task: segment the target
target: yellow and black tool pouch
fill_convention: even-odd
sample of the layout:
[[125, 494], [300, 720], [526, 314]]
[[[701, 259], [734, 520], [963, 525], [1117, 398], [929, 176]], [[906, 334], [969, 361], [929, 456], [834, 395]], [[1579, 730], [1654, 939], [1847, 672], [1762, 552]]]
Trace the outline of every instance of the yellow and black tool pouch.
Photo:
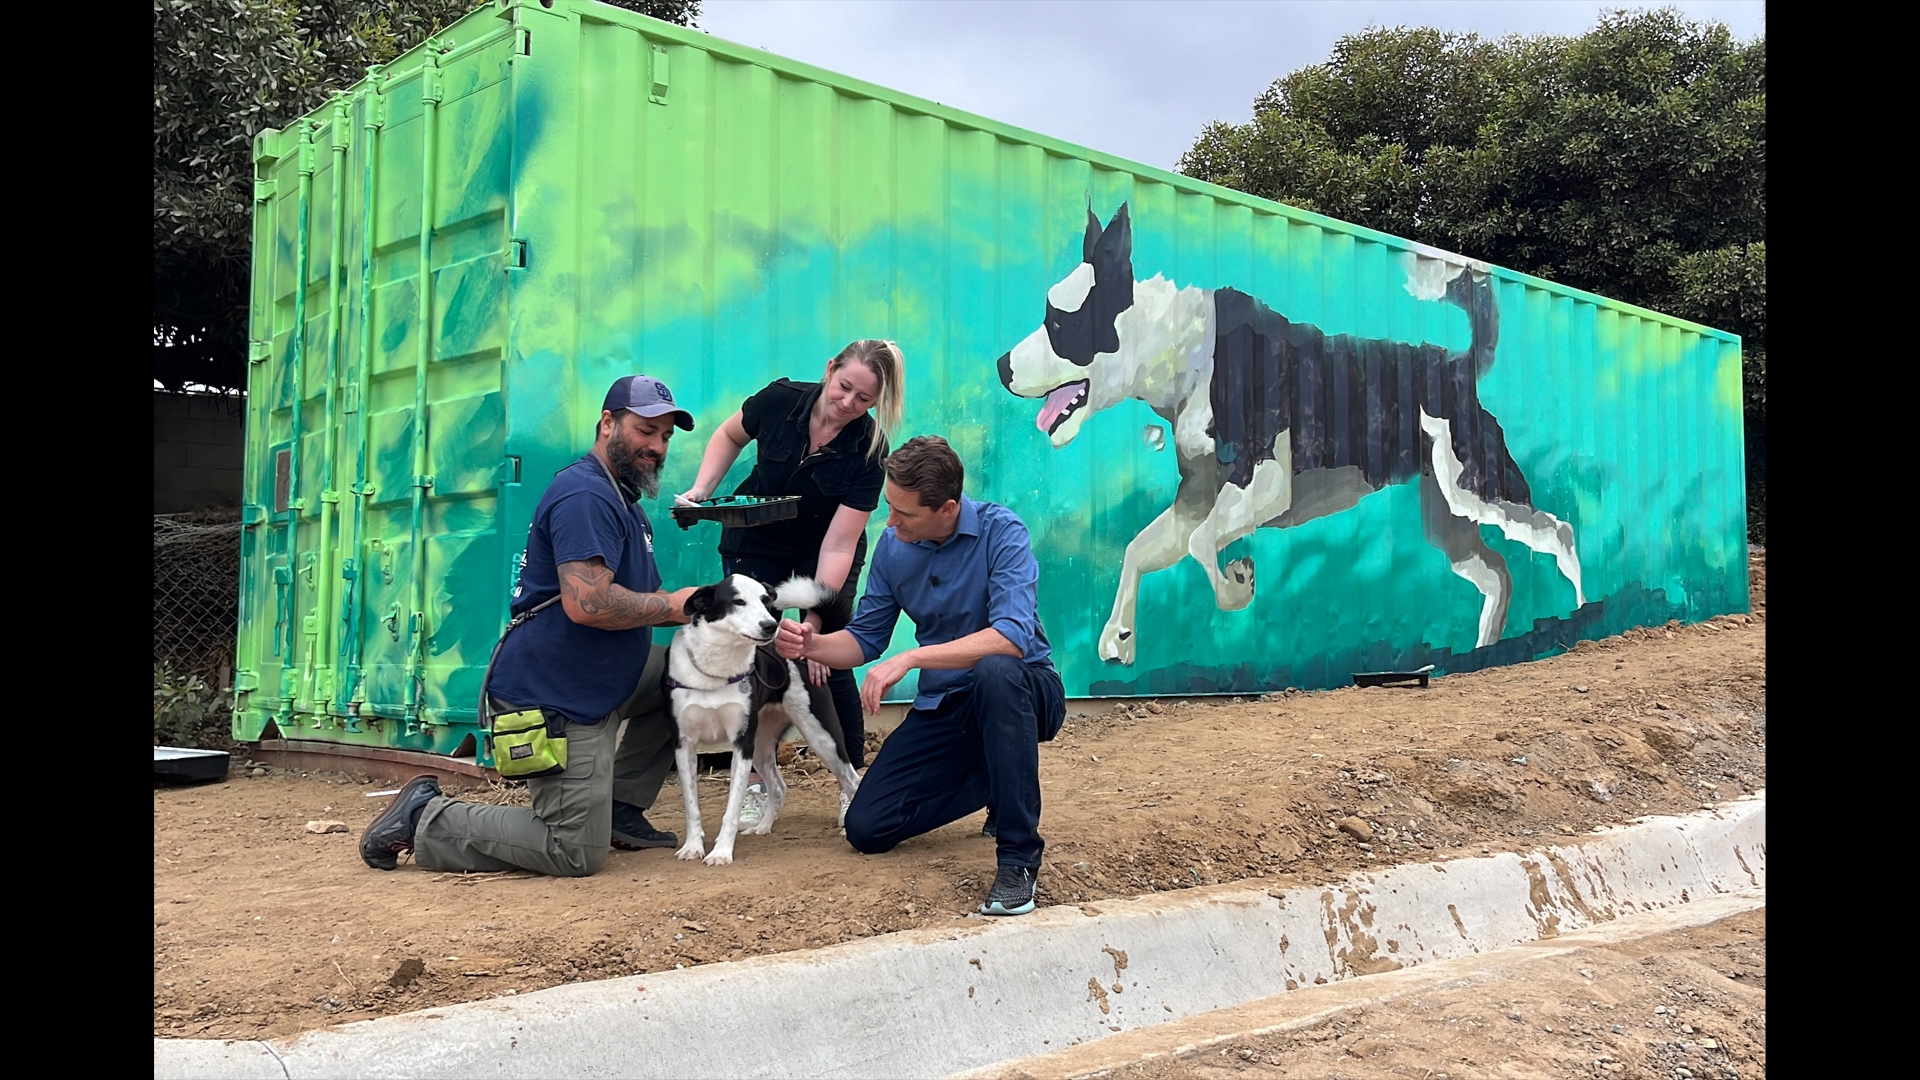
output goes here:
[[495, 768], [503, 778], [518, 780], [557, 775], [566, 769], [568, 761], [568, 745], [564, 733], [565, 718], [536, 708], [492, 715], [489, 735]]
[[487, 733], [495, 770], [505, 779], [519, 780], [558, 775], [568, 767], [568, 752], [564, 717], [558, 713], [538, 708], [530, 708], [502, 714], [495, 714], [487, 688], [491, 673], [507, 634], [558, 600], [557, 596], [515, 617], [509, 622], [496, 645], [482, 680], [477, 712]]

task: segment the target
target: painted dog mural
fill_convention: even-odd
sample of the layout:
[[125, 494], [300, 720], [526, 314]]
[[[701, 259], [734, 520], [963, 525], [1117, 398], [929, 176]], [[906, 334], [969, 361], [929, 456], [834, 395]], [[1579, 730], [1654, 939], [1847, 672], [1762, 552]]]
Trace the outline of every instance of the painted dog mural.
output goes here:
[[1255, 569], [1250, 556], [1219, 565], [1223, 548], [1261, 528], [1287, 528], [1349, 509], [1373, 491], [1418, 479], [1423, 534], [1483, 596], [1476, 648], [1500, 640], [1514, 588], [1505, 561], [1480, 537], [1483, 524], [1541, 554], [1550, 555], [1574, 589], [1576, 609], [1585, 603], [1572, 527], [1533, 505], [1529, 484], [1507, 449], [1502, 428], [1478, 400], [1478, 382], [1494, 361], [1499, 322], [1489, 267], [1429, 248], [1403, 254], [1408, 292], [1419, 299], [1456, 305], [1468, 315], [1472, 339], [1466, 350], [1324, 332], [1233, 288], [1181, 287], [1161, 276], [1135, 280], [1128, 206], [1123, 202], [1104, 228], [1089, 208], [1082, 262], [1046, 292], [1045, 322], [998, 360], [1000, 380], [1013, 395], [1042, 401], [1036, 421], [1056, 449], [1072, 441], [1089, 416], [1129, 398], [1143, 401], [1171, 427], [1180, 477], [1175, 500], [1128, 543], [1113, 608], [1097, 644], [1101, 659], [1130, 665], [1135, 657], [1139, 579], [1191, 555], [1208, 576], [1220, 611], [1240, 610], [1254, 598]]

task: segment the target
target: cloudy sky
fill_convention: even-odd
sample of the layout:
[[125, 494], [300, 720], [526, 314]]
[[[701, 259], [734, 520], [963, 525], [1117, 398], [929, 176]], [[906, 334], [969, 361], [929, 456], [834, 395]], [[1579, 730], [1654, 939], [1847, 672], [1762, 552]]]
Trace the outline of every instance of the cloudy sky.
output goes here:
[[[1131, 0], [704, 0], [700, 26], [709, 33], [1146, 164], [1171, 168], [1206, 121], [1246, 121], [1254, 97], [1277, 77], [1302, 65], [1323, 61], [1337, 37], [1373, 26], [1426, 25], [1493, 36], [1514, 33], [1578, 34], [1592, 27], [1602, 9], [1626, 5], [1582, 0]], [[1670, 4], [1692, 18], [1724, 22], [1742, 40], [1764, 34], [1765, 0], [1683, 0]]]

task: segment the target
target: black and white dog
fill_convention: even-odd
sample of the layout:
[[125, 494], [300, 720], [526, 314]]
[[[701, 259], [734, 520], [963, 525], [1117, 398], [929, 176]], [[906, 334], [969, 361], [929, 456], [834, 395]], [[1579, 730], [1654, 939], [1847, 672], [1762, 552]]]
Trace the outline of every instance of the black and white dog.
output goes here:
[[[1478, 401], [1478, 382], [1493, 362], [1499, 322], [1488, 266], [1423, 246], [1402, 254], [1408, 292], [1420, 300], [1442, 300], [1466, 311], [1472, 338], [1466, 350], [1326, 332], [1286, 317], [1238, 289], [1180, 287], [1159, 275], [1137, 282], [1132, 268], [1130, 223], [1124, 202], [1104, 228], [1089, 209], [1081, 263], [1047, 292], [1044, 323], [998, 360], [1000, 380], [1015, 395], [1043, 400], [1036, 423], [1058, 449], [1073, 439], [1088, 416], [1130, 398], [1144, 401], [1170, 426], [1181, 478], [1174, 503], [1137, 534], [1126, 548], [1117, 594], [1097, 648], [1102, 659], [1131, 665], [1136, 651], [1135, 611], [1140, 578], [1192, 556], [1208, 574], [1219, 610], [1239, 610], [1253, 600], [1255, 571], [1250, 557], [1219, 565], [1221, 549], [1261, 527], [1286, 528], [1347, 509], [1375, 490], [1419, 478], [1424, 534], [1484, 596], [1476, 645], [1486, 646], [1501, 638], [1513, 587], [1505, 562], [1479, 535], [1483, 524], [1554, 560], [1582, 606], [1581, 570], [1570, 525], [1533, 506], [1529, 484], [1508, 451], [1500, 424]], [[1148, 440], [1164, 446], [1164, 434], [1155, 427]]]
[[[757, 770], [766, 786], [768, 802], [755, 834], [769, 833], [787, 794], [775, 760], [778, 743], [790, 724], [796, 726], [841, 785], [840, 824], [859, 784], [828, 689], [809, 684], [798, 665], [776, 655], [770, 647], [782, 612], [790, 609], [819, 610], [826, 633], [842, 628], [850, 616], [850, 596], [836, 594], [814, 579], [796, 577], [776, 588], [738, 573], [695, 591], [685, 605], [690, 622], [673, 636], [667, 659], [665, 682], [678, 735], [676, 758], [684, 800], [687, 839], [676, 855], [683, 860], [703, 859], [710, 867], [731, 864], [750, 772]], [[695, 771], [697, 748], [704, 743], [730, 743], [734, 748], [727, 801], [712, 853], [706, 855]]]

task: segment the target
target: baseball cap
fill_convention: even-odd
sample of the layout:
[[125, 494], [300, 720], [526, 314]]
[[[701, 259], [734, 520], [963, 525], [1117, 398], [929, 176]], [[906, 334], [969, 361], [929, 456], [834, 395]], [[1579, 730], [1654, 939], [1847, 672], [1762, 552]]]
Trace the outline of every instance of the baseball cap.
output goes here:
[[643, 417], [653, 418], [672, 413], [676, 427], [689, 431], [694, 430], [694, 419], [691, 413], [677, 406], [669, 388], [659, 380], [646, 375], [631, 375], [616, 380], [606, 395], [602, 409], [612, 412], [625, 409]]

